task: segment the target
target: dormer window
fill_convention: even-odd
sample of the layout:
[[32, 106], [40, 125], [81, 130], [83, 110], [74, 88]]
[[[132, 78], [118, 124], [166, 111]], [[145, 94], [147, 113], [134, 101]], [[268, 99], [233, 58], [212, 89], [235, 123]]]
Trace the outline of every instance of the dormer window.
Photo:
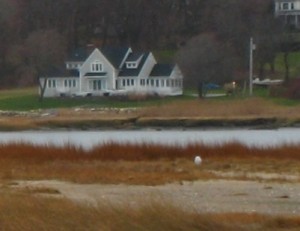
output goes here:
[[282, 2], [280, 6], [280, 9], [285, 10], [294, 10], [294, 3], [288, 2]]
[[136, 69], [138, 66], [137, 62], [127, 62], [126, 64], [126, 68], [131, 69]]
[[66, 68], [69, 70], [75, 70], [80, 68], [81, 67], [81, 63], [79, 63], [67, 62], [66, 64]]
[[91, 65], [91, 72], [102, 72], [103, 70], [103, 64], [99, 61], [94, 61]]
[[143, 56], [143, 54], [137, 53], [133, 53], [131, 54], [130, 54], [125, 63], [126, 63], [126, 68], [129, 69], [137, 69], [139, 66]]

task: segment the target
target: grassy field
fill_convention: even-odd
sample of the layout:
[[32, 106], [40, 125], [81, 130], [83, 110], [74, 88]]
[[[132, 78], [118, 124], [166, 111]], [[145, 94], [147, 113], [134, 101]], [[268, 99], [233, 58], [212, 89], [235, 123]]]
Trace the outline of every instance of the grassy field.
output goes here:
[[226, 97], [200, 99], [194, 96], [185, 94], [184, 96], [147, 99], [135, 98], [131, 98], [127, 100], [108, 97], [82, 98], [46, 98], [40, 103], [35, 87], [30, 89], [10, 90], [0, 91], [0, 110], [17, 111], [25, 112], [34, 114], [20, 114], [1, 113], [0, 130], [17, 130], [47, 128], [69, 128], [80, 129], [101, 128], [105, 127], [116, 128], [165, 127], [178, 127], [229, 126], [255, 126], [268, 127], [291, 126], [300, 122], [300, 102], [296, 100], [291, 100], [282, 98], [268, 97], [267, 89], [255, 89], [255, 93], [253, 97], [248, 97], [241, 95]]
[[[37, 88], [27, 88], [24, 89], [0, 90], [0, 110], [10, 110], [23, 111], [41, 109], [66, 108], [79, 107], [94, 107], [99, 108], [103, 107], [118, 108], [139, 107], [158, 106], [166, 105], [173, 102], [181, 101], [188, 102], [193, 101], [198, 98], [191, 95], [196, 95], [195, 91], [187, 90], [183, 96], [158, 98], [151, 98], [145, 99], [145, 97], [133, 96], [126, 99], [119, 98], [105, 97], [79, 98], [44, 98], [41, 102], [39, 99]], [[268, 97], [268, 89], [256, 88], [254, 90], [254, 97], [258, 97], [264, 101], [268, 101], [275, 104], [285, 106], [294, 106], [300, 105], [300, 101], [281, 98]], [[207, 99], [210, 103], [219, 102], [224, 104], [246, 99], [248, 99], [247, 95], [239, 94], [238, 95], [229, 97], [219, 97], [216, 99]]]

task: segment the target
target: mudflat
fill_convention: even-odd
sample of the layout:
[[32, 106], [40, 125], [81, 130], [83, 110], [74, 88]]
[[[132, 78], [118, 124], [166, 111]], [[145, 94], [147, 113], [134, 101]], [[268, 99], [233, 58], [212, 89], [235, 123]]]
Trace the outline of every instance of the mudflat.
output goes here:
[[[278, 182], [243, 180], [218, 179], [213, 180], [175, 183], [155, 186], [131, 185], [120, 184], [116, 185], [110, 184], [79, 184], [61, 181], [50, 180], [32, 181], [18, 181], [13, 185], [14, 189], [26, 189], [50, 188], [58, 192], [55, 196], [66, 198], [76, 202], [91, 205], [95, 205], [108, 203], [115, 206], [122, 205], [131, 206], [135, 207], [152, 201], [164, 201], [189, 211], [196, 211], [200, 213], [225, 213], [230, 212], [253, 213], [273, 215], [278, 215], [299, 216], [300, 212], [300, 183], [296, 182]], [[44, 196], [48, 194], [41, 194]]]

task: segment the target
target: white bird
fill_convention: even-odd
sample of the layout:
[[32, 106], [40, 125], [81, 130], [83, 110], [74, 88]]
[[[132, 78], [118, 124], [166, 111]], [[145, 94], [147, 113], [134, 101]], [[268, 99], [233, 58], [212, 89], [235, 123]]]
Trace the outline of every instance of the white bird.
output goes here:
[[197, 166], [201, 165], [202, 161], [202, 160], [200, 156], [195, 156], [194, 161], [195, 165], [197, 165]]

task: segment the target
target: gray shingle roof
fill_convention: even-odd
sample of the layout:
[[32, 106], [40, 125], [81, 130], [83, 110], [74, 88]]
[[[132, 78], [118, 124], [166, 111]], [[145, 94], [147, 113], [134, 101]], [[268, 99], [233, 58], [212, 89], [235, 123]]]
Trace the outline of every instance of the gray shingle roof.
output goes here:
[[77, 70], [67, 70], [63, 67], [59, 68], [53, 68], [50, 70], [48, 70], [47, 75], [51, 77], [79, 77], [79, 71]]
[[88, 57], [91, 53], [92, 51], [88, 49], [84, 48], [79, 48], [75, 50], [69, 55], [69, 56], [67, 60], [67, 62], [84, 62]]
[[141, 52], [134, 52], [130, 54], [126, 60], [126, 62], [133, 62], [138, 61], [138, 59], [144, 54]]
[[118, 69], [119, 68], [127, 53], [129, 48], [127, 47], [103, 47], [105, 48], [101, 48], [100, 50], [107, 59], [111, 62], [114, 67]]
[[132, 69], [130, 69], [126, 68], [126, 65], [123, 66], [119, 74], [119, 77], [124, 77], [128, 76], [132, 77], [136, 77], [138, 76], [148, 57], [150, 53], [151, 52], [146, 52], [148, 53], [144, 53], [142, 58], [139, 64], [138, 68]]
[[167, 64], [156, 64], [153, 68], [151, 72], [150, 77], [168, 76], [170, 76], [173, 70], [174, 66], [175, 65]]

